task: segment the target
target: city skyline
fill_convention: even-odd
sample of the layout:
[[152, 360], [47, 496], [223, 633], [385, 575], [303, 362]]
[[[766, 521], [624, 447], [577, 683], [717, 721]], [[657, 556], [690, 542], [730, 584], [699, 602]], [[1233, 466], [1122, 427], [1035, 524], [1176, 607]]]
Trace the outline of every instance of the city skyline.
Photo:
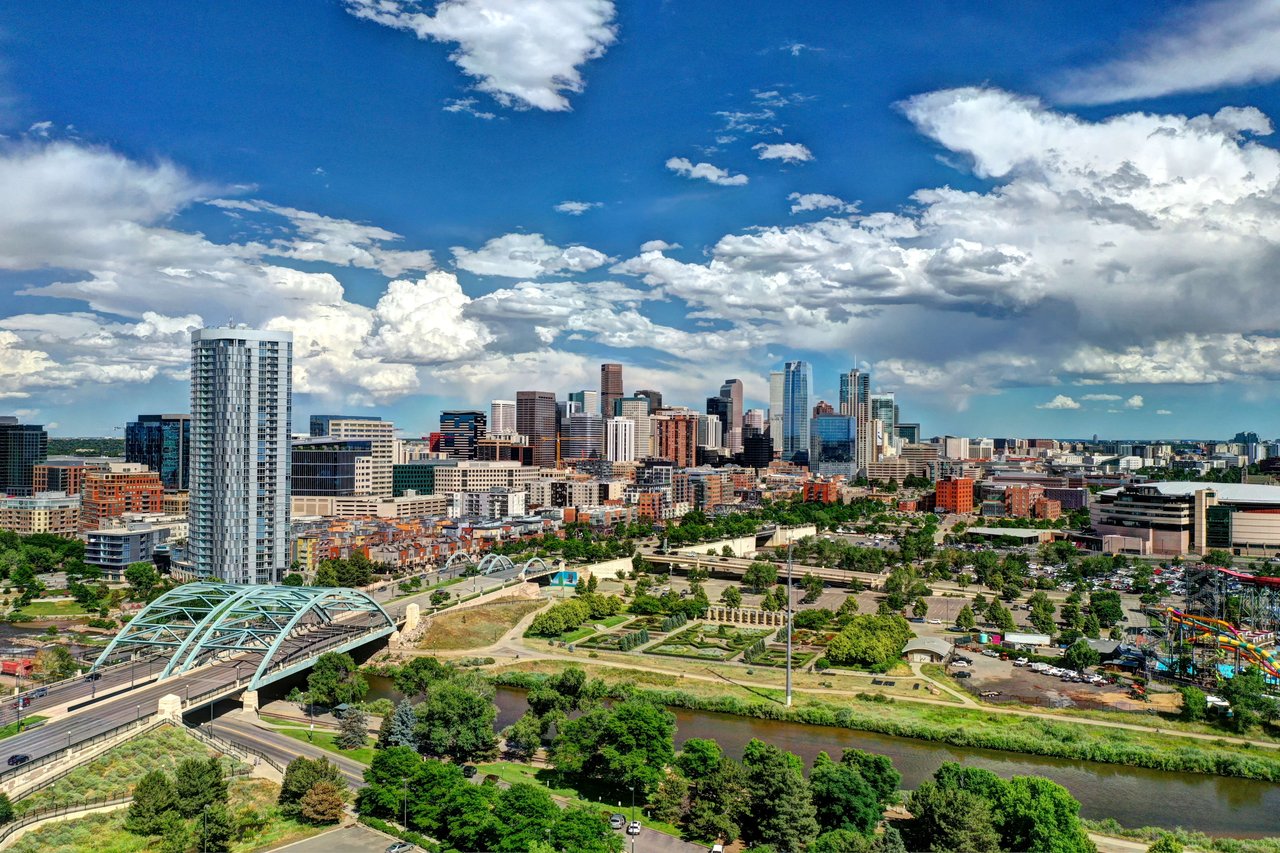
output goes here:
[[[1280, 102], [1272, 54], [1280, 18], [1269, 3], [1191, 3], [1157, 12], [1094, 2], [1065, 11], [1002, 3], [959, 9], [945, 4], [907, 20], [888, 4], [802, 17], [748, 2], [729, 30], [710, 10], [596, 2], [571, 22], [537, 1], [520, 7], [535, 36], [558, 46], [540, 67], [526, 60], [512, 31], [482, 26], [422, 40], [404, 30], [408, 6], [378, 17], [367, 2], [326, 3], [305, 16], [278, 2], [201, 17], [200, 35], [157, 42], [143, 35], [158, 26], [184, 34], [198, 17], [187, 3], [111, 10], [75, 2], [50, 11], [21, 1], [0, 10], [0, 194], [11, 201], [0, 214], [0, 406], [61, 436], [107, 434], [140, 412], [180, 411], [187, 377], [184, 342], [191, 329], [232, 321], [296, 334], [298, 410], [374, 413], [426, 433], [442, 410], [485, 408], [522, 388], [599, 389], [601, 363], [623, 364], [626, 389], [653, 388], [694, 409], [728, 377], [741, 377], [745, 408], [768, 408], [768, 373], [790, 360], [814, 365], [813, 398], [837, 402], [841, 371], [869, 369], [875, 392], [894, 392], [927, 434], [1211, 435], [1266, 427], [1276, 399], [1274, 354], [1280, 347], [1266, 260], [1280, 241], [1265, 211], [1278, 195], [1280, 160], [1270, 133]], [[282, 67], [278, 47], [303, 42], [318, 49]], [[46, 75], [49, 65], [82, 69], [76, 76]]]

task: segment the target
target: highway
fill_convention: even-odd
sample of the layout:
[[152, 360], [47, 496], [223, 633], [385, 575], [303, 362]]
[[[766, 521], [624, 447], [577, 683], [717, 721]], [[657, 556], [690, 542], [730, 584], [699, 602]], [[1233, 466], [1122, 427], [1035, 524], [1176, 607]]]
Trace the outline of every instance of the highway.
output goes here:
[[214, 722], [204, 721], [197, 725], [200, 729], [226, 741], [260, 751], [284, 767], [300, 756], [311, 758], [325, 758], [337, 766], [354, 790], [365, 785], [363, 777], [364, 765], [346, 757], [297, 740], [286, 735], [260, 727], [250, 720], [233, 713], [216, 718]]
[[19, 697], [26, 697], [28, 703], [21, 710], [21, 718], [26, 719], [33, 715], [46, 715], [51, 710], [90, 701], [97, 697], [145, 683], [158, 675], [163, 669], [168, 658], [158, 655], [140, 656], [133, 661], [99, 670], [100, 676], [96, 681], [86, 681], [82, 675], [46, 686], [45, 695], [37, 697], [40, 686], [30, 687], [17, 696], [6, 698], [0, 708], [0, 726], [14, 722], [19, 715], [17, 707]]

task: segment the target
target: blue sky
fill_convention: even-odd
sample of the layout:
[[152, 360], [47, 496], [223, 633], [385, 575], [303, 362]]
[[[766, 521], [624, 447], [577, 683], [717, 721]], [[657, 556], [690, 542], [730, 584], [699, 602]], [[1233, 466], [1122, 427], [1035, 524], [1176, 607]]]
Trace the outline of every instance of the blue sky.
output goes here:
[[859, 361], [928, 434], [1101, 436], [1227, 436], [1246, 428], [1271, 436], [1280, 350], [1280, 307], [1272, 295], [1280, 246], [1280, 163], [1270, 126], [1280, 111], [1280, 4], [1273, 2], [1131, 4], [921, 3], [811, 3], [801, 16], [788, 4], [566, 0], [326, 0], [310, 3], [11, 2], [0, 6], [0, 256], [0, 405], [65, 435], [104, 434], [139, 412], [185, 410], [189, 328], [233, 320], [296, 332], [298, 415], [344, 409], [383, 413], [415, 435], [435, 429], [441, 407], [479, 405], [529, 387], [565, 392], [597, 384], [600, 360], [624, 362], [626, 388], [660, 387], [671, 401], [697, 406], [728, 376], [742, 377], [753, 405], [765, 405], [767, 372], [789, 357], [812, 360], [819, 394], [834, 400], [838, 371]]

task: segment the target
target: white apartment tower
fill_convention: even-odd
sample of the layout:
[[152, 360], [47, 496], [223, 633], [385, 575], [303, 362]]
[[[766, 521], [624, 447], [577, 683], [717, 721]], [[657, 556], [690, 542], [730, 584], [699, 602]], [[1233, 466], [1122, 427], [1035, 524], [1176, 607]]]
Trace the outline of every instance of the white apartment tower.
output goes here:
[[617, 462], [631, 462], [636, 460], [636, 421], [627, 418], [619, 417], [610, 419], [605, 422], [606, 459]]
[[487, 429], [488, 435], [513, 435], [517, 433], [516, 422], [516, 404], [514, 400], [492, 400], [489, 423]]
[[376, 418], [361, 418], [357, 416], [327, 416], [323, 419], [327, 427], [326, 435], [332, 438], [370, 441], [371, 447], [370, 495], [389, 498], [393, 495], [392, 467], [396, 459], [396, 443], [394, 423]]
[[290, 564], [290, 505], [292, 333], [238, 328], [212, 328], [192, 331], [190, 497], [187, 561], [199, 577], [235, 584], [268, 584], [280, 582]]

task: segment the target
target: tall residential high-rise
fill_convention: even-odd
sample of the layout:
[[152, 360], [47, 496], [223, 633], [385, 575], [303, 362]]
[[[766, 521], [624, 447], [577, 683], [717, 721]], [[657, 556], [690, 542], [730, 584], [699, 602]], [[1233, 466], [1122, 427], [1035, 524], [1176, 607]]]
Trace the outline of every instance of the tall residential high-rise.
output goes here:
[[490, 417], [487, 431], [489, 435], [498, 435], [505, 436], [517, 434], [516, 417], [516, 404], [514, 400], [491, 400]]
[[744, 411], [743, 384], [740, 379], [725, 379], [720, 389], [720, 396], [729, 400], [731, 404], [727, 423], [724, 434], [724, 446], [732, 452], [740, 452], [742, 448], [742, 431]]
[[605, 423], [605, 456], [608, 460], [616, 462], [631, 462], [636, 460], [636, 425], [635, 421], [625, 417], [610, 418]]
[[772, 446], [775, 453], [780, 454], [783, 448], [784, 403], [785, 391], [785, 374], [781, 371], [772, 371], [769, 376], [769, 404], [768, 415]]
[[622, 397], [615, 405], [616, 417], [628, 419], [634, 423], [634, 459], [643, 459], [651, 456], [653, 452], [652, 441], [651, 419], [649, 414], [652, 410], [649, 399], [642, 397]]
[[180, 491], [189, 489], [189, 471], [191, 416], [187, 414], [162, 414], [158, 415], [139, 415], [136, 421], [127, 423], [125, 431], [125, 457], [127, 462], [143, 464], [159, 475], [167, 491]]
[[607, 417], [612, 417], [612, 403], [609, 412], [605, 414], [600, 402], [600, 396], [597, 391], [585, 390], [568, 393], [568, 400], [577, 404], [577, 410], [584, 413], [600, 415]]
[[15, 416], [2, 416], [0, 420], [0, 495], [29, 496], [33, 494], [33, 467], [47, 460], [48, 434], [42, 425], [20, 424]]
[[476, 448], [479, 440], [485, 436], [487, 420], [484, 412], [476, 410], [446, 410], [440, 414], [440, 431], [442, 435], [442, 449], [451, 459], [470, 460], [476, 458]]
[[660, 458], [670, 460], [678, 467], [692, 467], [696, 465], [696, 455], [698, 424], [698, 415], [694, 413], [673, 412], [655, 417], [657, 432], [656, 451]]
[[810, 364], [803, 361], [791, 361], [784, 364], [783, 437], [783, 458], [790, 461], [801, 455], [807, 458], [810, 448], [810, 439], [812, 372]]
[[190, 502], [190, 528], [186, 556], [196, 576], [232, 583], [278, 584], [290, 565], [290, 450], [293, 335], [289, 332], [225, 328], [211, 328], [192, 331]]
[[[603, 363], [600, 369], [600, 412], [606, 415], [612, 414], [615, 401], [623, 396], [624, 392], [622, 365], [614, 363]], [[591, 411], [584, 406], [584, 411]]]
[[518, 391], [516, 397], [516, 410], [517, 432], [527, 437], [532, 450], [534, 465], [541, 467], [555, 467], [557, 460], [556, 442], [557, 438], [557, 416], [556, 397], [553, 392], [541, 391]]
[[857, 406], [862, 403], [867, 403], [870, 395], [870, 377], [868, 372], [855, 368], [840, 375], [839, 403], [838, 414], [856, 417], [858, 413]]
[[[718, 449], [724, 447], [724, 429], [723, 422], [714, 412], [699, 416], [697, 445], [709, 449]], [[708, 398], [712, 399], [722, 399], [720, 398]]]
[[574, 412], [569, 416], [566, 433], [568, 441], [562, 440], [562, 459], [578, 459], [604, 458], [604, 424], [598, 413], [586, 412]]
[[395, 463], [396, 455], [395, 424], [377, 417], [365, 416], [324, 415], [311, 417], [311, 436], [370, 441], [372, 466], [372, 495], [378, 497], [390, 497], [393, 493], [392, 467]]
[[649, 402], [649, 412], [653, 413], [662, 408], [663, 408], [663, 396], [660, 391], [648, 389], [640, 390], [634, 392], [633, 396], [646, 398]]
[[869, 400], [869, 417], [882, 423], [887, 433], [893, 434], [896, 426], [896, 409], [894, 392], [885, 392], [887, 393], [871, 394]]

